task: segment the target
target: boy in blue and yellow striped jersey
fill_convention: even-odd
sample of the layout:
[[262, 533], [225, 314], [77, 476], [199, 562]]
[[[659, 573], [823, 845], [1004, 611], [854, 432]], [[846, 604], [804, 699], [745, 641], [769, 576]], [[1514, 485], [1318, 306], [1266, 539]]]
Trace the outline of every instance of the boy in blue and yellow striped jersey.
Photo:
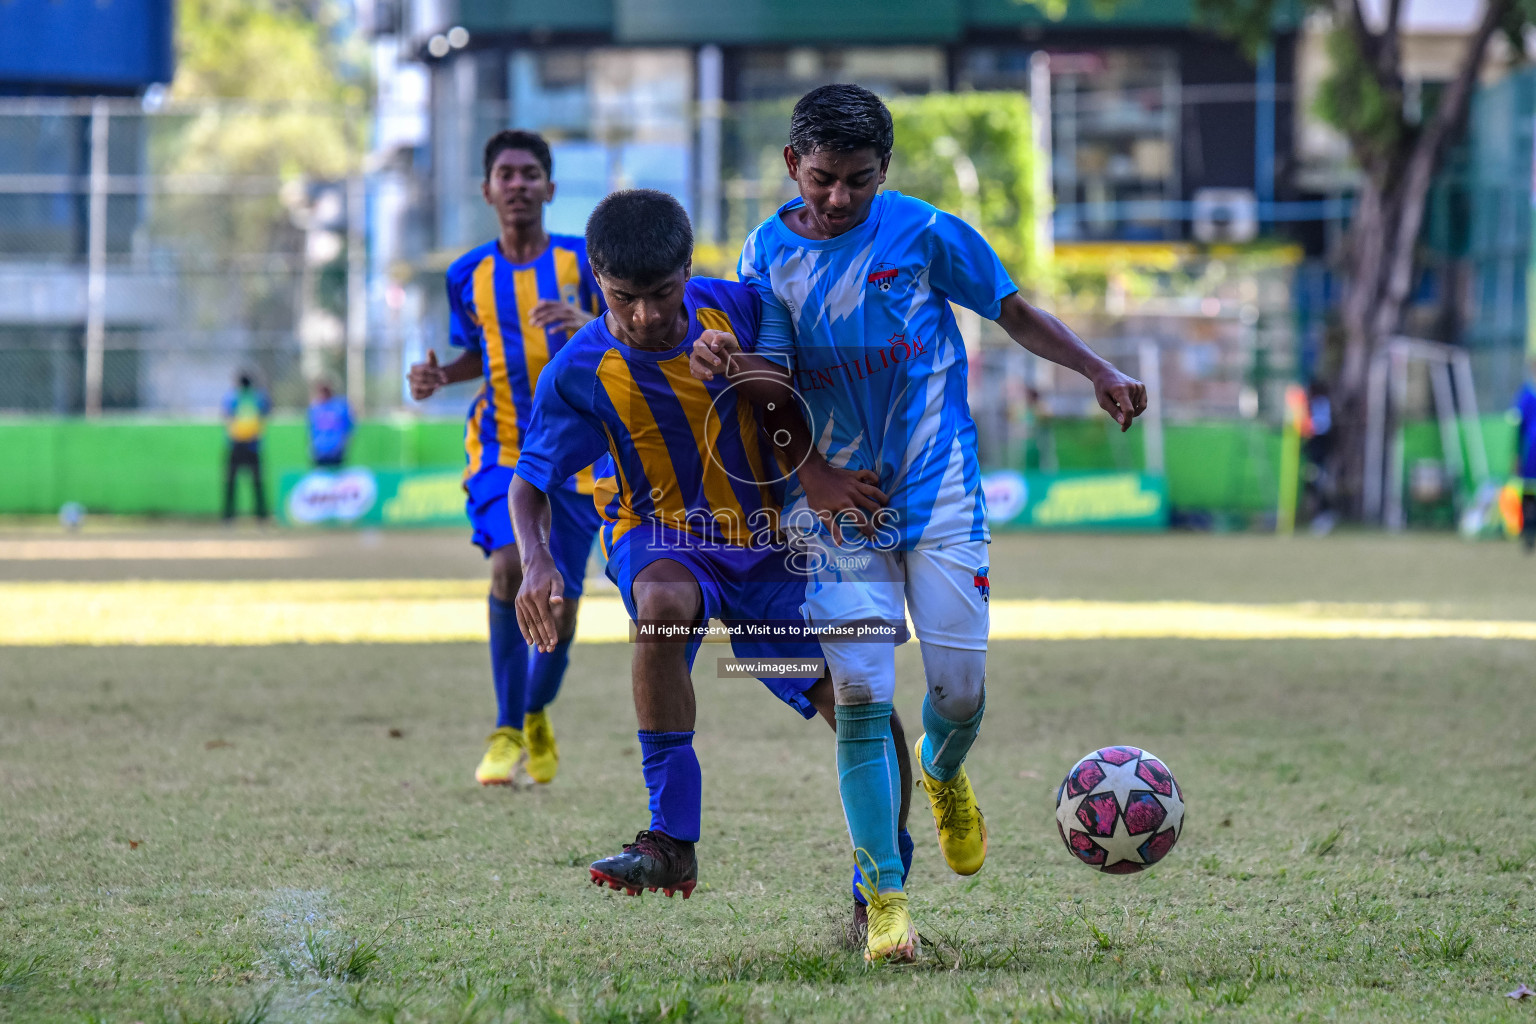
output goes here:
[[[698, 627], [716, 618], [730, 629], [737, 656], [815, 662], [810, 675], [761, 679], [773, 693], [805, 717], [833, 718], [830, 679], [820, 676], [821, 645], [805, 634], [799, 611], [807, 580], [778, 523], [789, 473], [771, 439], [785, 430], [779, 419], [800, 416], [789, 404], [761, 415], [722, 379], [709, 384], [692, 377], [688, 362], [695, 340], [727, 334], [749, 352], [755, 342], [762, 304], [750, 288], [734, 282], [690, 277], [692, 237], [686, 213], [670, 195], [644, 189], [612, 194], [595, 209], [586, 231], [593, 266], [611, 309], [581, 330], [554, 360], [539, 387], [510, 498], [524, 567], [516, 608], [525, 634], [542, 649], [558, 641], [554, 611], [572, 582], [552, 553], [550, 499], [573, 468], [609, 453], [615, 461], [615, 487], [602, 506], [608, 569], [636, 626], [632, 671], [644, 777], [650, 796], [650, 826], [622, 850], [591, 865], [592, 880], [637, 894], [643, 889], [691, 892], [698, 879], [694, 845], [700, 837], [702, 779], [693, 744], [695, 708], [690, 670], [699, 645]], [[876, 507], [880, 499], [867, 474], [829, 470], [819, 505]]]
[[512, 601], [520, 582], [520, 566], [507, 503], [508, 490], [532, 410], [533, 395], [541, 372], [574, 332], [606, 308], [587, 261], [583, 238], [546, 233], [543, 222], [544, 206], [553, 199], [552, 160], [546, 140], [534, 133], [502, 130], [485, 144], [483, 196], [499, 217], [500, 237], [465, 253], [447, 272], [451, 344], [465, 351], [456, 361], [439, 366], [434, 352], [410, 369], [412, 396], [421, 401], [446, 384], [482, 377], [485, 383], [468, 412], [465, 435], [467, 511], [474, 529], [473, 540], [493, 562], [489, 614], [492, 671], [498, 707], [497, 725], [475, 774], [481, 785], [512, 783], [525, 751], [528, 776], [539, 783], [553, 780], [559, 755], [545, 709], [557, 694], [566, 669], [586, 562], [600, 521], [592, 495], [605, 466], [581, 465], [555, 488], [552, 547], [572, 583], [561, 611], [557, 644], [531, 654], [518, 628]]

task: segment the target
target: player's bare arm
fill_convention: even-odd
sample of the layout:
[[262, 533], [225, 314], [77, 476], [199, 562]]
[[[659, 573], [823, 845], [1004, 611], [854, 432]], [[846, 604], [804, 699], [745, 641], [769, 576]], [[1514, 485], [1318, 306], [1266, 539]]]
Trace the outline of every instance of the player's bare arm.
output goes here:
[[429, 349], [426, 360], [412, 365], [408, 373], [408, 377], [412, 398], [417, 401], [425, 400], [441, 388], [447, 385], [477, 378], [482, 375], [482, 362], [479, 353], [465, 352], [449, 364], [439, 365], [435, 351]]
[[855, 525], [864, 535], [874, 537], [873, 514], [889, 500], [879, 488], [879, 476], [870, 470], [851, 471], [832, 467], [813, 444], [809, 427], [802, 415], [789, 372], [779, 363], [741, 350], [737, 339], [725, 331], [708, 330], [695, 341], [689, 365], [694, 377], [708, 381], [721, 373], [763, 412], [765, 426], [777, 450], [783, 453], [789, 465], [796, 467], [810, 507], [829, 528], [836, 542], [842, 544], [841, 525]]
[[1001, 312], [996, 321], [1015, 342], [1034, 354], [1080, 373], [1093, 384], [1098, 404], [1126, 431], [1147, 407], [1147, 394], [1144, 384], [1126, 375], [1093, 351], [1069, 328], [1054, 316], [1029, 304], [1017, 292], [1003, 299]]
[[[770, 386], [788, 386], [788, 376], [782, 367], [756, 356], [756, 365], [747, 362], [748, 356], [742, 351], [736, 338], [728, 332], [711, 329], [703, 331], [694, 343], [690, 359], [690, 370], [697, 379], [711, 381], [718, 374], [724, 374], [733, 384], [756, 368], [771, 376], [784, 379], [782, 385], [769, 381]], [[743, 391], [751, 397], [751, 391]], [[764, 396], [770, 401], [772, 396]]]
[[529, 315], [530, 322], [536, 327], [545, 329], [553, 327], [560, 328], [572, 334], [593, 319], [595, 315], [570, 303], [554, 300], [544, 300], [535, 305]]
[[709, 381], [721, 374], [755, 405], [766, 410], [771, 405], [794, 402], [794, 391], [790, 375], [783, 365], [755, 354], [743, 352], [736, 338], [726, 331], [705, 330], [695, 342], [690, 357], [690, 370], [697, 379]]
[[525, 638], [540, 651], [553, 651], [559, 642], [557, 607], [563, 604], [564, 582], [550, 551], [551, 507], [548, 495], [521, 477], [513, 479], [509, 492], [513, 524], [522, 565], [522, 581], [515, 600], [517, 618]]

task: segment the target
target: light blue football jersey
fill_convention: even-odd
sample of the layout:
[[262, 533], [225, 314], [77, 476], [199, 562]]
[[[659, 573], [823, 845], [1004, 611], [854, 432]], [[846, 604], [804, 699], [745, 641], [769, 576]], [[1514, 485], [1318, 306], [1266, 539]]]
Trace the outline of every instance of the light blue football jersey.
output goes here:
[[756, 352], [789, 366], [808, 408], [818, 447], [833, 466], [877, 471], [894, 517], [877, 543], [900, 551], [989, 538], [976, 449], [976, 429], [968, 407], [966, 352], [949, 302], [956, 302], [991, 320], [999, 315], [1002, 300], [1018, 290], [985, 238], [962, 220], [915, 198], [890, 191], [879, 193], [864, 224], [827, 241], [813, 241], [794, 233], [781, 215], [804, 204], [797, 197], [752, 232], [744, 246], [737, 273], [763, 297], [763, 322]]

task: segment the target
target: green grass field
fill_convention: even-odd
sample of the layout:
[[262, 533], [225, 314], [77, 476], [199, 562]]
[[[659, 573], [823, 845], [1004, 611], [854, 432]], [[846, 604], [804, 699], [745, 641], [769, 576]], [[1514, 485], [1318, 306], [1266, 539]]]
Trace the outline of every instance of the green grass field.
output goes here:
[[[540, 791], [482, 791], [470, 777], [492, 714], [486, 655], [480, 644], [214, 647], [0, 647], [0, 1021], [761, 1021], [1526, 1020], [1536, 1009], [1502, 994], [1536, 978], [1536, 727], [1532, 717], [1536, 643], [1507, 640], [1147, 640], [998, 642], [991, 653], [987, 726], [969, 764], [992, 832], [988, 865], [970, 880], [946, 872], [917, 798], [913, 912], [927, 945], [916, 967], [870, 969], [844, 941], [850, 856], [836, 791], [831, 731], [798, 719], [754, 685], [721, 680], [699, 659], [699, 747], [706, 787], [700, 887], [692, 899], [630, 898], [588, 885], [585, 865], [646, 824], [624, 645], [578, 646], [554, 719], [564, 758], [559, 779]], [[1046, 537], [1006, 538], [993, 547], [995, 596], [1131, 600], [1416, 602], [1442, 616], [1536, 620], [1536, 566], [1510, 546], [1361, 536], [1279, 542], [1267, 537]], [[1187, 794], [1183, 841], [1163, 864], [1136, 877], [1099, 877], [1063, 851], [1052, 820], [1055, 785], [1076, 757], [1113, 741], [1147, 746], [1170, 764]], [[0, 560], [0, 580], [469, 577], [486, 571], [461, 535], [322, 536], [312, 557], [286, 561]], [[901, 651], [900, 710], [915, 723], [922, 686], [916, 649]]]

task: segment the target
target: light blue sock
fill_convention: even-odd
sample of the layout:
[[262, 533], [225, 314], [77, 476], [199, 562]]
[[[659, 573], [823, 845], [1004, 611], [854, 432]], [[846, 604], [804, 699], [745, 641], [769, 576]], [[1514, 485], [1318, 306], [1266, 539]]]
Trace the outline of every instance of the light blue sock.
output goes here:
[[568, 665], [572, 641], [568, 639], [558, 643], [553, 651], [547, 652], [533, 650], [529, 659], [526, 704], [526, 712], [531, 713], [542, 711], [548, 704], [552, 703], [559, 692]]
[[[915, 844], [907, 828], [900, 828], [897, 835], [899, 855], [902, 863], [902, 875], [903, 889], [910, 872], [915, 849]], [[863, 906], [868, 904], [859, 889], [859, 885], [864, 882], [862, 870], [856, 863], [853, 875], [852, 886], [852, 894], [855, 901]]]
[[926, 736], [923, 746], [922, 767], [931, 777], [940, 781], [947, 781], [953, 778], [963, 763], [967, 753], [978, 735], [985, 708], [985, 695], [983, 691], [981, 705], [971, 717], [959, 723], [938, 714], [925, 694], [922, 709], [922, 718]]
[[857, 863], [864, 867], [878, 891], [901, 891], [903, 868], [897, 840], [897, 815], [900, 805], [900, 775], [889, 721], [893, 708], [890, 702], [836, 706], [839, 787]]

